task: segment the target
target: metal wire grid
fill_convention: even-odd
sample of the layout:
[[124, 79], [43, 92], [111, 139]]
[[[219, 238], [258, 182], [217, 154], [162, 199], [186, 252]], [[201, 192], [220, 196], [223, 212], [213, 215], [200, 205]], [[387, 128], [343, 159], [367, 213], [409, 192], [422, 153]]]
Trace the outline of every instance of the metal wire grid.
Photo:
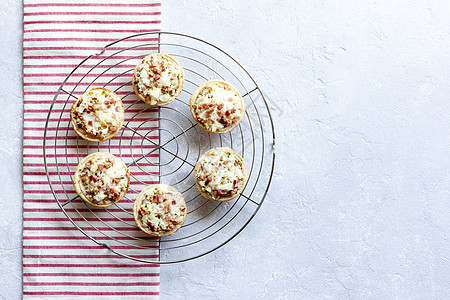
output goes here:
[[[271, 182], [275, 158], [275, 134], [269, 108], [264, 97], [256, 83], [246, 70], [235, 60], [221, 49], [200, 39], [186, 35], [167, 32], [151, 32], [130, 36], [106, 45], [101, 52], [88, 56], [73, 69], [60, 86], [50, 107], [45, 126], [43, 150], [46, 174], [53, 195], [64, 214], [80, 232], [97, 244], [102, 246], [119, 255], [139, 262], [160, 264], [181, 262], [208, 254], [226, 244], [244, 229], [260, 208], [265, 198]], [[114, 206], [106, 208], [95, 208], [88, 205], [77, 196], [73, 189], [72, 176], [79, 161], [90, 152], [106, 151], [121, 157], [130, 169], [132, 180], [127, 196]], [[76, 136], [71, 128], [69, 117], [71, 105], [83, 92], [105, 79], [103, 86], [122, 93], [121, 97], [126, 103], [124, 129], [112, 139], [101, 143], [89, 143]], [[208, 133], [199, 127], [189, 114], [189, 97], [195, 89], [205, 81], [216, 78], [232, 82], [241, 92], [247, 107], [246, 115], [240, 125], [228, 134], [218, 135]], [[224, 203], [216, 203], [203, 198], [196, 188], [193, 176], [194, 165], [200, 156], [209, 149], [218, 146], [228, 146], [240, 153], [247, 164], [249, 180], [243, 193], [234, 200]], [[172, 236], [155, 239], [140, 232], [133, 220], [132, 205], [135, 196], [144, 186], [157, 182], [166, 183], [174, 186], [184, 194], [188, 210], [188, 216], [182, 228]], [[135, 97], [131, 84], [132, 66], [150, 52], [162, 52], [170, 54], [180, 62], [185, 72], [185, 88], [173, 103], [159, 108], [150, 107]], [[151, 258], [131, 254], [123, 249], [156, 249], [160, 252], [157, 257]], [[55, 137], [50, 134], [50, 125], [56, 122]], [[87, 68], [77, 80], [75, 71]], [[68, 80], [75, 79], [74, 87], [70, 90]], [[132, 51], [138, 51], [137, 55], [120, 56]], [[111, 75], [107, 72], [118, 69], [124, 71]], [[159, 159], [158, 164], [148, 157], [156, 155]], [[140, 153], [132, 153], [137, 144], [141, 149]], [[126, 42], [132, 42], [132, 46], [118, 47]], [[76, 140], [75, 146], [69, 143], [70, 138]], [[92, 231], [100, 236], [95, 236], [87, 231]], [[63, 149], [63, 155], [56, 149]], [[124, 143], [129, 140], [129, 147]], [[63, 145], [57, 143], [62, 139]], [[220, 62], [226, 59], [227, 64]], [[94, 72], [103, 69], [99, 74]]]

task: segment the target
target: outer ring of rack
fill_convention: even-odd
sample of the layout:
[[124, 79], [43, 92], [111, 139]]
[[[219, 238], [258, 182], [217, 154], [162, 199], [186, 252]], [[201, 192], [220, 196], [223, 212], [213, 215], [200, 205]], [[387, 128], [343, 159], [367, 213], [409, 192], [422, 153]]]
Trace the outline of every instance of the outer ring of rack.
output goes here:
[[[123, 257], [139, 262], [155, 264], [165, 264], [176, 263], [191, 260], [208, 254], [216, 250], [229, 242], [236, 236], [246, 227], [256, 214], [260, 208], [268, 192], [272, 179], [275, 161], [275, 134], [273, 122], [268, 105], [264, 96], [255, 81], [250, 75], [237, 61], [224, 51], [216, 46], [210, 43], [195, 37], [178, 33], [157, 31], [159, 32], [155, 32], [141, 33], [123, 38], [106, 45], [100, 53], [96, 53], [89, 56], [84, 59], [72, 70], [59, 87], [50, 106], [49, 112], [45, 124], [43, 144], [43, 154], [45, 170], [50, 188], [55, 199], [58, 205], [69, 221], [81, 232], [95, 243], [108, 249], [112, 252]], [[157, 40], [158, 52], [162, 44], [161, 37], [165, 35], [172, 35], [194, 40], [223, 53], [235, 63], [251, 80], [254, 85], [250, 88], [244, 87], [246, 93], [244, 97], [252, 93], [257, 92], [263, 102], [263, 106], [266, 110], [268, 119], [271, 129], [270, 136], [265, 137], [270, 141], [271, 148], [267, 147], [267, 152], [264, 151], [264, 133], [261, 139], [263, 144], [262, 159], [270, 159], [270, 176], [266, 185], [262, 187], [263, 193], [258, 202], [254, 201], [251, 197], [243, 195], [236, 199], [243, 198], [245, 202], [244, 206], [250, 203], [257, 206], [254, 211], [234, 234], [226, 239], [219, 242], [215, 247], [189, 257], [173, 260], [151, 260], [138, 258], [124, 254], [116, 250], [107, 243], [100, 242], [79, 226], [72, 218], [65, 209], [65, 206], [75, 199], [67, 199], [63, 202], [56, 192], [56, 190], [52, 183], [48, 165], [46, 147], [51, 140], [47, 141], [47, 131], [54, 104], [61, 92], [69, 94], [66, 105], [70, 98], [70, 94], [63, 89], [64, 85], [79, 67], [85, 62], [91, 58], [102, 54], [111, 46], [122, 41], [140, 36], [155, 36]], [[164, 150], [164, 145], [174, 140], [177, 142], [177, 150], [178, 144], [177, 138], [184, 135], [188, 131], [193, 129], [196, 125], [194, 120], [192, 126], [182, 132], [176, 136], [172, 134], [172, 139], [162, 145], [158, 145], [152, 152], [156, 149], [160, 149]], [[229, 222], [211, 234], [193, 243], [196, 243], [208, 238], [212, 237], [236, 217], [242, 209], [242, 207], [231, 219]], [[257, 186], [261, 174], [262, 164], [259, 170], [255, 170], [255, 173], [259, 171], [257, 179], [252, 189], [252, 194]], [[168, 44], [169, 45], [188, 48], [203, 53], [199, 50], [180, 44], [172, 44]], [[134, 160], [131, 164], [135, 164], [147, 156], [143, 156]], [[61, 126], [61, 118], [64, 111], [62, 111], [57, 126]], [[253, 141], [252, 142], [253, 148], [256, 142], [253, 134], [252, 134]], [[55, 158], [57, 170], [59, 174], [59, 168], [57, 159]], [[120, 51], [121, 52], [140, 46], [134, 46]], [[259, 114], [256, 105], [254, 106], [259, 118]], [[93, 70], [97, 66], [93, 66], [87, 73]], [[239, 78], [225, 66], [227, 68], [239, 81]], [[179, 248], [186, 245], [180, 245], [172, 248]], [[243, 140], [242, 129], [234, 129], [241, 130], [241, 137]], [[125, 129], [127, 125], [127, 119], [124, 124]], [[67, 139], [66, 141], [66, 153], [67, 155]], [[182, 158], [177, 157], [183, 161], [188, 162]], [[261, 121], [258, 125], [262, 128]], [[177, 153], [172, 153], [176, 158]], [[102, 232], [103, 235], [110, 236], [103, 232]], [[161, 239], [159, 252], [161, 251]], [[182, 117], [187, 118], [183, 113]], [[189, 203], [190, 199], [185, 202]], [[158, 119], [160, 115], [158, 111]], [[157, 130], [165, 130], [161, 128]], [[242, 147], [245, 147], [243, 142]], [[85, 206], [89, 209], [89, 206]]]

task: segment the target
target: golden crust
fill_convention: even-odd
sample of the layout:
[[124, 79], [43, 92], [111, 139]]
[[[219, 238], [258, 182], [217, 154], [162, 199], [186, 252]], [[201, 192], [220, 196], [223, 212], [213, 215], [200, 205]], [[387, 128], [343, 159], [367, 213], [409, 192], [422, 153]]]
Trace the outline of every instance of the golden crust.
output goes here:
[[[135, 93], [141, 100], [150, 105], [152, 105], [161, 106], [166, 105], [174, 101], [174, 100], [181, 92], [184, 86], [184, 73], [183, 69], [179, 63], [172, 57], [166, 54], [160, 53], [155, 53], [147, 56], [142, 59], [135, 67], [132, 79], [132, 83], [133, 89]], [[180, 71], [179, 85], [173, 96], [172, 96], [170, 101], [166, 102], [159, 102], [159, 100], [156, 104], [152, 104], [149, 99], [145, 98], [139, 91], [136, 84], [135, 76], [143, 61], [150, 57], [159, 57], [163, 59], [167, 60], [176, 66]]]
[[[204, 154], [200, 158], [197, 162], [194, 169], [195, 179], [196, 186], [199, 191], [201, 195], [208, 199], [218, 202], [225, 202], [231, 200], [235, 198], [240, 194], [241, 194], [245, 187], [248, 179], [247, 173], [247, 169], [244, 161], [242, 157], [230, 148], [226, 147], [217, 147], [211, 149]], [[240, 159], [242, 163], [242, 172], [244, 176], [243, 182], [236, 192], [236, 194], [228, 197], [221, 197], [218, 199], [215, 198], [210, 194], [203, 190], [202, 186], [198, 183], [197, 176], [198, 172], [200, 171], [201, 165], [202, 160], [207, 156], [214, 152], [218, 152], [219, 151], [230, 151]]]
[[[225, 81], [221, 80], [211, 80], [204, 83], [196, 89], [190, 98], [190, 110], [193, 117], [196, 122], [197, 122], [199, 126], [208, 132], [213, 133], [222, 134], [230, 131], [240, 124], [245, 113], [245, 103], [242, 97], [235, 87], [229, 83]], [[207, 128], [206, 128], [204, 124], [199, 121], [197, 115], [195, 114], [193, 106], [199, 94], [203, 89], [205, 87], [209, 85], [213, 85], [216, 84], [222, 84], [228, 86], [239, 96], [240, 104], [242, 108], [242, 115], [238, 116], [238, 119], [233, 125], [214, 132]]]
[[[112, 205], [120, 201], [126, 194], [128, 190], [130, 179], [130, 173], [128, 169], [122, 160], [107, 152], [97, 152], [89, 155], [82, 159], [78, 165], [75, 172], [74, 179], [74, 186], [77, 193], [83, 200], [93, 206], [100, 207], [107, 207]], [[116, 161], [122, 163], [126, 170], [126, 175], [128, 183], [125, 192], [121, 193], [120, 197], [115, 201], [109, 204], [104, 205], [100, 205], [92, 202], [88, 197], [89, 196], [84, 194], [81, 188], [81, 172], [87, 162], [95, 157], [99, 157], [107, 156], [112, 158]]]
[[[79, 98], [74, 102], [71, 108], [70, 114], [71, 118], [71, 123], [73, 128], [78, 135], [84, 139], [93, 142], [99, 142], [104, 141], [110, 139], [116, 135], [121, 129], [123, 125], [124, 121], [124, 106], [121, 98], [117, 96], [114, 92], [102, 87], [94, 87], [87, 91]], [[122, 108], [122, 117], [117, 130], [103, 137], [93, 137], [86, 132], [82, 129], [78, 127], [77, 123], [75, 122], [75, 118], [74, 114], [77, 103], [82, 99], [83, 95], [94, 90], [102, 90], [116, 99], [120, 104]]]
[[139, 214], [139, 210], [145, 195], [145, 194], [156, 186], [162, 187], [169, 191], [174, 193], [180, 195], [184, 206], [186, 209], [186, 205], [184, 201], [184, 197], [178, 190], [171, 186], [164, 184], [154, 184], [148, 186], [141, 191], [136, 198], [133, 207], [133, 213], [135, 221], [138, 226], [141, 230], [149, 235], [154, 236], [167, 236], [172, 234], [179, 230], [184, 223], [187, 215], [187, 211], [185, 208], [183, 219], [180, 223], [175, 226], [172, 230], [163, 232], [155, 232], [143, 227], [141, 224]]

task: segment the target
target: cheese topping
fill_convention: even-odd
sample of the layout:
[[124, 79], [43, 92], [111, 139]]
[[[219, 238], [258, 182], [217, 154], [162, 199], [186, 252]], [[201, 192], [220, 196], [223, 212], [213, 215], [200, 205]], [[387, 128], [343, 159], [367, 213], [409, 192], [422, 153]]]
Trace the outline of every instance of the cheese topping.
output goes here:
[[243, 103], [240, 96], [230, 85], [219, 82], [211, 82], [204, 86], [195, 99], [193, 99], [192, 108], [193, 113], [196, 118], [208, 131], [215, 132], [222, 132], [237, 125], [240, 121], [244, 111]]
[[196, 182], [199, 184], [202, 191], [208, 194], [214, 199], [218, 201], [222, 198], [235, 196], [244, 185], [246, 180], [245, 167], [244, 161], [242, 159], [236, 152], [229, 148], [224, 147], [220, 148], [215, 148], [210, 150], [201, 157], [198, 162], [195, 169], [195, 174]]
[[113, 135], [119, 131], [124, 121], [124, 111], [120, 98], [112, 92], [101, 88], [93, 88], [82, 95], [74, 105], [72, 112], [72, 118], [77, 127], [91, 137], [102, 140], [108, 136]]
[[142, 227], [156, 233], [170, 231], [184, 222], [184, 220], [186, 213], [186, 208], [183, 196], [179, 192], [168, 190], [165, 186], [159, 185], [155, 185], [146, 190], [138, 210], [139, 221]]
[[142, 61], [136, 68], [133, 78], [133, 82], [138, 92], [146, 100], [144, 101], [151, 105], [165, 104], [171, 102], [180, 93], [176, 93], [181, 83], [183, 75], [181, 67], [168, 58], [163, 55], [150, 55], [145, 57]]
[[94, 204], [101, 205], [110, 205], [120, 200], [125, 194], [129, 186], [130, 175], [124, 163], [118, 158], [108, 153], [101, 155], [96, 154], [96, 155], [86, 161], [80, 172], [81, 185], [80, 185], [82, 193]]

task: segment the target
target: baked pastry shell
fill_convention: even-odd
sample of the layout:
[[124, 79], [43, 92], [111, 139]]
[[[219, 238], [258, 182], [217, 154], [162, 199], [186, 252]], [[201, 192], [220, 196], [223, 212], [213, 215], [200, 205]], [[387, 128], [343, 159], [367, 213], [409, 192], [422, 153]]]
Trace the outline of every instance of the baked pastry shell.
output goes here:
[[[81, 100], [82, 96], [76, 100], [73, 104], [71, 108], [70, 114], [71, 118], [71, 123], [73, 128], [78, 135], [84, 139], [93, 142], [99, 142], [104, 141], [110, 139], [116, 135], [121, 129], [123, 125], [124, 121], [124, 113], [121, 115], [123, 116], [119, 125], [117, 131], [111, 133], [101, 138], [99, 138], [93, 137], [89, 135], [83, 130], [79, 128], [75, 121], [74, 112], [75, 114], [75, 107], [77, 103]], [[93, 90], [99, 89], [104, 91], [110, 95], [112, 95], [116, 100], [120, 102], [122, 109], [123, 112], [124, 112], [124, 106], [122, 101], [120, 97], [119, 97], [113, 92], [105, 88], [99, 87], [95, 87], [85, 92], [86, 93]]]
[[[155, 53], [147, 56], [142, 59], [136, 66], [133, 73], [132, 83], [133, 89], [135, 93], [139, 98], [140, 99], [146, 103], [153, 106], [163, 106], [168, 104], [174, 101], [176, 97], [180, 94], [184, 86], [184, 71], [180, 64], [172, 57], [169, 55], [162, 53]], [[139, 92], [137, 87], [135, 83], [135, 75], [137, 72], [142, 63], [146, 58], [151, 57], [160, 57], [168, 60], [172, 63], [174, 64], [181, 70], [179, 84], [177, 89], [174, 94], [174, 95], [170, 101], [162, 103], [158, 102], [155, 104], [151, 104], [148, 99], [147, 99], [142, 95]]]
[[[221, 80], [211, 80], [204, 83], [194, 91], [194, 92], [190, 98], [190, 110], [193, 117], [197, 124], [206, 131], [210, 133], [221, 134], [226, 133], [230, 131], [240, 124], [245, 114], [245, 103], [242, 97], [235, 87], [233, 86], [229, 83], [225, 81]], [[215, 83], [222, 84], [229, 86], [239, 97], [240, 102], [242, 109], [242, 114], [240, 115], [238, 120], [231, 126], [218, 131], [214, 132], [209, 129], [208, 129], [200, 122], [198, 120], [193, 108], [193, 105], [199, 94], [203, 89], [205, 87], [210, 84], [217, 84]]]
[[142, 231], [151, 236], [159, 237], [162, 236], [166, 236], [171, 235], [176, 232], [181, 228], [185, 221], [187, 214], [187, 210], [185, 210], [184, 216], [182, 221], [176, 226], [172, 230], [164, 232], [154, 232], [148, 229], [143, 227], [139, 221], [140, 217], [139, 216], [139, 210], [143, 200], [146, 193], [152, 189], [157, 186], [161, 187], [167, 190], [178, 194], [182, 196], [184, 206], [186, 207], [185, 200], [184, 202], [184, 197], [178, 190], [171, 186], [164, 184], [154, 184], [148, 186], [141, 191], [137, 196], [134, 203], [133, 208], [133, 213], [135, 221], [137, 225]]
[[[233, 150], [231, 148], [225, 147], [217, 147], [209, 150], [204, 154], [203, 154], [197, 162], [194, 169], [195, 179], [196, 186], [199, 191], [201, 195], [210, 200], [217, 202], [224, 202], [229, 201], [235, 198], [241, 194], [245, 188], [247, 181], [248, 177], [247, 172], [247, 168], [244, 161], [242, 157]], [[220, 149], [227, 150], [231, 150], [242, 162], [242, 166], [243, 166], [242, 170], [244, 177], [243, 183], [241, 187], [238, 189], [236, 194], [228, 197], [222, 197], [218, 199], [213, 198], [210, 194], [204, 191], [203, 190], [200, 184], [198, 183], [196, 174], [198, 173], [201, 167], [201, 162], [204, 157], [212, 153], [213, 152], [218, 151]]]
[[[82, 159], [78, 165], [75, 172], [74, 179], [74, 186], [77, 193], [84, 201], [93, 206], [98, 207], [108, 207], [117, 203], [125, 196], [128, 190], [130, 181], [130, 173], [128, 169], [121, 159], [107, 152], [97, 152], [89, 155]], [[118, 200], [109, 204], [101, 205], [94, 203], [83, 194], [81, 187], [81, 172], [87, 162], [91, 159], [97, 157], [102, 157], [106, 155], [113, 158], [117, 160], [124, 165], [127, 171], [126, 175], [128, 183], [126, 190], [121, 195]]]

